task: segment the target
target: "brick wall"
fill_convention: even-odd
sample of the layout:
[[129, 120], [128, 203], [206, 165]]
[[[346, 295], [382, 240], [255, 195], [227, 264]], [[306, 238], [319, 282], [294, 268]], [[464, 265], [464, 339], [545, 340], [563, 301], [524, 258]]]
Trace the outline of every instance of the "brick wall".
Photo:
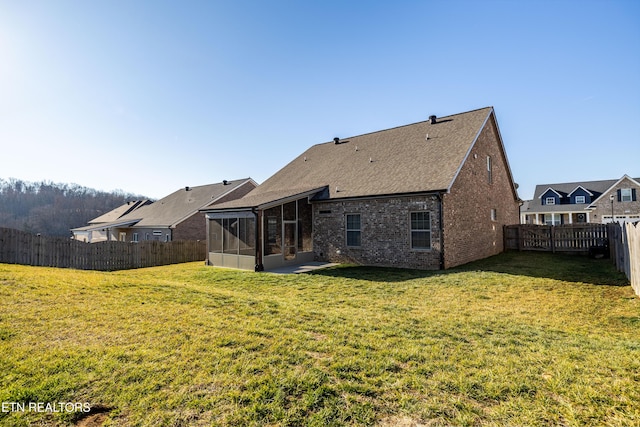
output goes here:
[[235, 200], [243, 197], [244, 196], [256, 187], [251, 181], [249, 181], [237, 188], [233, 191], [218, 200], [217, 200], [215, 204], [220, 204], [229, 201]]
[[[382, 198], [314, 203], [313, 208], [314, 235], [313, 244], [315, 256], [319, 260], [367, 265], [425, 269], [438, 269], [440, 265], [440, 244], [439, 201], [436, 195], [416, 196]], [[412, 250], [410, 246], [410, 214], [414, 211], [429, 211], [431, 218], [431, 250]], [[346, 214], [360, 214], [361, 222], [361, 246], [356, 248], [346, 246]]]
[[[204, 213], [197, 213], [178, 224], [173, 230], [172, 237], [173, 241], [180, 240], [206, 240], [206, 218]], [[216, 201], [216, 204], [238, 199], [245, 195], [255, 187], [252, 182], [248, 182]]]
[[[443, 204], [445, 269], [500, 253], [503, 249], [503, 225], [517, 224], [519, 220], [519, 205], [512, 190], [506, 160], [500, 147], [497, 128], [492, 114], [479, 136], [449, 193], [443, 196]], [[487, 167], [487, 156], [491, 156], [491, 182], [489, 182]], [[496, 220], [491, 219], [491, 209], [496, 211]]]
[[196, 213], [187, 219], [181, 222], [173, 229], [172, 238], [174, 241], [183, 240], [206, 240], [206, 221], [204, 213]]
[[[614, 195], [613, 208], [614, 216], [623, 216], [640, 215], [640, 189], [633, 181], [626, 177], [602, 195], [600, 200], [593, 206], [597, 207], [590, 213], [590, 222], [597, 223], [603, 223], [602, 219], [604, 216], [608, 217], [606, 222], [610, 222], [608, 218], [611, 216], [611, 202], [609, 197], [610, 193]], [[626, 202], [618, 202], [617, 195], [617, 189], [631, 189], [636, 188], [636, 201]]]

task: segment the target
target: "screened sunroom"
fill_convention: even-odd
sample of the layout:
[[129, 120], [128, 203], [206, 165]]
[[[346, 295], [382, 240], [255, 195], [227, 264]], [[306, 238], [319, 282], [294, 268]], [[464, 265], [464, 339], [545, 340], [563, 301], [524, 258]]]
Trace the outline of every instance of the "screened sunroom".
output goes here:
[[210, 210], [206, 213], [208, 232], [208, 265], [261, 271], [313, 261], [312, 214], [312, 207], [309, 201], [309, 194], [298, 195], [254, 207], [235, 210]]
[[207, 215], [208, 233], [208, 241], [209, 263], [220, 266], [245, 269], [253, 269], [256, 264], [256, 215], [250, 211], [242, 211], [238, 212], [212, 214]]

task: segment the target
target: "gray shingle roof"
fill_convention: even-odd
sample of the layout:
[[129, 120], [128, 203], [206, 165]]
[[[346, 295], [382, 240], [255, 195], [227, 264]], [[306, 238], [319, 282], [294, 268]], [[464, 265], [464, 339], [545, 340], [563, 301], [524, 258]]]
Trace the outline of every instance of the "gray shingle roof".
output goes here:
[[424, 192], [446, 190], [450, 187], [470, 148], [493, 111], [491, 107], [439, 118], [434, 125], [429, 120], [385, 130], [341, 139], [339, 144], [328, 142], [312, 146], [240, 200], [219, 204], [216, 209], [254, 207], [288, 196], [319, 188], [328, 187], [328, 198], [333, 199]]
[[151, 200], [146, 200], [131, 201], [124, 204], [88, 222], [90, 224], [94, 224], [110, 222], [115, 221], [123, 216], [140, 208], [141, 207], [152, 203]]
[[250, 180], [250, 178], [239, 180], [227, 181], [227, 185], [220, 183], [193, 187], [183, 188], [161, 199], [150, 205], [141, 208], [121, 218], [122, 221], [131, 218], [142, 218], [134, 227], [159, 227], [163, 226], [167, 227], [172, 226], [182, 221], [197, 212], [202, 208], [210, 204], [214, 200], [231, 191]]
[[592, 193], [592, 201], [599, 197], [616, 183], [618, 179], [608, 180], [586, 181], [564, 183], [544, 184], [536, 185], [533, 199], [528, 201], [528, 204], [521, 209], [522, 213], [531, 212], [553, 212], [584, 211], [590, 204], [570, 204], [542, 205], [541, 196], [550, 188], [554, 190], [564, 198], [566, 198], [579, 186]]
[[182, 188], [152, 204], [144, 206], [124, 216], [113, 222], [84, 227], [74, 230], [78, 231], [109, 227], [120, 225], [130, 225], [135, 228], [168, 227], [174, 226], [191, 216], [215, 200], [244, 184], [249, 182], [253, 183], [250, 177], [242, 180], [227, 181], [227, 184], [221, 183], [199, 186]]

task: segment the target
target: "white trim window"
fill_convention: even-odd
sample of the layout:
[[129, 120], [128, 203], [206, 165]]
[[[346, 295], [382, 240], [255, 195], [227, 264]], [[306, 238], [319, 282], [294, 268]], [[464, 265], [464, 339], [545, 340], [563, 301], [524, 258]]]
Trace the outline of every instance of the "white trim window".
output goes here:
[[583, 195], [577, 195], [579, 196], [575, 196], [575, 204], [585, 204], [586, 202], [586, 197]]
[[631, 188], [624, 188], [620, 190], [620, 197], [622, 202], [631, 202], [632, 200], [632, 192]]
[[487, 156], [487, 172], [488, 182], [490, 185], [493, 181], [492, 178], [492, 160], [491, 156]]
[[430, 212], [424, 211], [410, 212], [410, 231], [411, 249], [423, 250], [427, 250], [431, 249], [431, 223]]
[[361, 247], [361, 214], [346, 214], [346, 245], [349, 247]]
[[545, 225], [549, 225], [553, 226], [557, 225], [561, 225], [561, 218], [562, 214], [558, 214], [553, 213], [549, 214], [545, 214], [544, 217], [545, 221]]
[[491, 221], [497, 221], [497, 211], [494, 207], [494, 209], [491, 209]]
[[546, 197], [545, 202], [546, 205], [555, 205], [556, 203], [556, 198], [554, 197]]
[[136, 242], [135, 243], [139, 242], [139, 234], [137, 233], [133, 233], [132, 236], [132, 242]]

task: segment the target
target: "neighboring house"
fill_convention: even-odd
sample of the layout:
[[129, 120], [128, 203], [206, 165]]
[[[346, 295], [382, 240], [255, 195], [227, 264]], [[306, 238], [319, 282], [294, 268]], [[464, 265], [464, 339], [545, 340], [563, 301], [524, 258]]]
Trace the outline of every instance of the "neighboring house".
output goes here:
[[493, 108], [486, 108], [441, 118], [432, 116], [426, 121], [316, 145], [311, 147], [243, 198], [206, 209], [208, 221], [208, 261], [211, 265], [260, 270], [315, 260], [424, 269], [447, 268], [499, 253], [503, 250], [503, 225], [518, 223], [519, 201]]
[[107, 240], [107, 231], [100, 227], [96, 228], [95, 226], [113, 222], [141, 207], [151, 204], [153, 202], [149, 200], [140, 200], [138, 201], [130, 201], [88, 222], [88, 226], [75, 229], [72, 230], [73, 234], [73, 239], [91, 243], [91, 242], [95, 242]]
[[245, 195], [258, 185], [250, 178], [194, 187], [185, 187], [153, 203], [139, 208], [110, 222], [92, 225], [72, 230], [74, 234], [99, 231], [103, 232], [106, 236], [104, 240], [114, 240], [136, 242], [144, 240], [170, 241], [179, 240], [206, 240], [206, 226], [204, 214], [198, 211], [204, 207], [237, 199]]
[[526, 201], [521, 208], [520, 222], [524, 224], [540, 224], [553, 225], [583, 223], [609, 223], [613, 221], [620, 222], [635, 222], [640, 221], [640, 202], [638, 198], [640, 187], [640, 179], [625, 175], [617, 180], [607, 180], [537, 185], [535, 191], [533, 200]]

